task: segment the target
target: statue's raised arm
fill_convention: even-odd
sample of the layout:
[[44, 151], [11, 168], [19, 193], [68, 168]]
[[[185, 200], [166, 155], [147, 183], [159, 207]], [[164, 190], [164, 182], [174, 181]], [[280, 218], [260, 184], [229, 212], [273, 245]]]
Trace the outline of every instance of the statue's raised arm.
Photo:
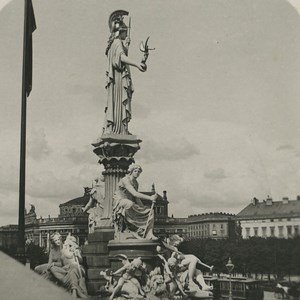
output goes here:
[[124, 22], [124, 16], [128, 16], [128, 12], [123, 10], [117, 10], [110, 15], [109, 20], [110, 35], [105, 53], [108, 59], [107, 80], [106, 86], [107, 94], [107, 104], [105, 108], [105, 119], [103, 133], [108, 134], [129, 134], [128, 129], [128, 124], [131, 118], [131, 100], [133, 92], [133, 88], [129, 66], [134, 66], [142, 72], [146, 71], [146, 64], [128, 57], [128, 49], [130, 42], [130, 38], [127, 36], [128, 32], [128, 27]]

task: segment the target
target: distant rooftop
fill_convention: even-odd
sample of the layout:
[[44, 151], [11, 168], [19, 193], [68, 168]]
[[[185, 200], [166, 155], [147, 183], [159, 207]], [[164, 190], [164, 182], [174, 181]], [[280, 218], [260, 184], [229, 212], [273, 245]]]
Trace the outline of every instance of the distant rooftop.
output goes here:
[[260, 201], [258, 199], [254, 198], [250, 204], [246, 207], [239, 213], [237, 215], [237, 219], [258, 219], [271, 218], [294, 217], [300, 217], [300, 199], [298, 196], [296, 200], [289, 200], [286, 196], [280, 201], [273, 201], [270, 197], [266, 200]]
[[233, 214], [221, 212], [209, 212], [211, 213], [206, 213], [195, 215], [189, 215], [188, 218], [188, 222], [191, 222], [196, 221], [194, 222], [203, 221], [212, 221], [216, 220], [216, 221], [232, 219], [236, 216]]
[[8, 224], [10, 225], [5, 225], [0, 227], [0, 231], [18, 231], [18, 227], [19, 229], [18, 225], [14, 224]]
[[84, 206], [88, 203], [90, 196], [89, 194], [86, 194], [80, 197], [75, 198], [59, 205], [59, 207], [64, 206], [68, 206], [79, 205]]

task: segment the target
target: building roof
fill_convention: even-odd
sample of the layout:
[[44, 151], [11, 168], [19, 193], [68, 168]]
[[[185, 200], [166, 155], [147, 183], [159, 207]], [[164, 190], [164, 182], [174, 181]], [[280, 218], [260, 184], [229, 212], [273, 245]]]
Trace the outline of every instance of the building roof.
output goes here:
[[8, 224], [10, 225], [5, 225], [0, 227], [0, 231], [18, 231], [19, 227], [18, 225], [14, 224]]
[[273, 201], [267, 205], [266, 201], [254, 203], [256, 204], [251, 203], [240, 212], [237, 216], [238, 219], [262, 219], [267, 218], [290, 217], [300, 217], [300, 200], [289, 200], [288, 202], [278, 201]]
[[212, 212], [208, 213], [200, 214], [196, 215], [192, 215], [188, 216], [188, 222], [192, 223], [195, 222], [202, 222], [209, 221], [209, 222], [226, 220], [230, 220], [234, 218], [235, 218], [235, 216], [234, 214], [219, 212]]
[[88, 203], [90, 196], [89, 194], [86, 194], [80, 197], [76, 198], [75, 198], [59, 205], [59, 207], [64, 206], [69, 206], [80, 205], [84, 206]]

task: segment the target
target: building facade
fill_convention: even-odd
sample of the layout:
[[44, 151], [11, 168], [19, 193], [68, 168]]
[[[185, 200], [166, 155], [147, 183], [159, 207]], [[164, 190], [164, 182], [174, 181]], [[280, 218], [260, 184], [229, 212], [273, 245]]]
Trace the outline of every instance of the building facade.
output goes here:
[[187, 232], [186, 236], [191, 239], [206, 238], [219, 239], [223, 239], [236, 237], [240, 235], [239, 229], [236, 220], [235, 215], [226, 213], [216, 213], [210, 212], [212, 213], [208, 213], [196, 215], [192, 215], [187, 218]]
[[285, 196], [281, 201], [273, 201], [273, 199], [269, 197], [265, 200], [261, 201], [255, 198], [251, 202], [248, 206], [243, 209], [237, 216], [237, 218], [240, 222], [242, 229], [242, 238], [257, 237], [261, 237], [265, 238], [269, 237], [286, 238], [292, 238], [300, 234], [300, 196], [297, 196], [296, 200], [291, 200]]
[[47, 248], [49, 247], [49, 239], [51, 234], [55, 232], [59, 232], [64, 240], [69, 233], [76, 236], [80, 245], [84, 244], [88, 235], [88, 213], [83, 213], [82, 208], [86, 205], [89, 200], [90, 196], [86, 188], [83, 196], [76, 198], [59, 205], [60, 212], [57, 217], [50, 217], [50, 215], [46, 218], [37, 218], [34, 205], [31, 205], [30, 211], [25, 214], [25, 239], [33, 241], [37, 245]]
[[16, 249], [18, 245], [18, 225], [7, 225], [0, 227], [0, 249], [9, 249], [14, 248]]
[[[186, 218], [176, 218], [168, 216], [168, 208], [169, 202], [167, 198], [167, 192], [163, 190], [163, 196], [159, 195], [154, 205], [154, 235], [161, 237], [167, 237], [174, 234], [178, 234], [182, 237], [191, 239], [206, 238], [220, 239], [234, 237], [239, 234], [234, 215], [223, 213], [210, 213], [198, 215], [193, 215]], [[42, 247], [49, 248], [50, 240], [50, 235], [55, 232], [59, 232], [64, 240], [69, 233], [77, 237], [79, 244], [82, 245], [86, 242], [88, 235], [88, 213], [83, 213], [82, 208], [86, 206], [90, 197], [89, 188], [84, 188], [84, 192], [83, 196], [68, 201], [59, 205], [60, 214], [55, 217], [38, 218], [33, 205], [32, 204], [29, 212], [25, 212], [25, 239], [33, 241], [33, 243]], [[0, 245], [17, 244], [18, 234], [18, 225], [0, 226]], [[150, 196], [156, 193], [154, 184], [150, 192], [142, 192]], [[143, 204], [150, 207], [153, 202], [146, 200], [142, 200]]]

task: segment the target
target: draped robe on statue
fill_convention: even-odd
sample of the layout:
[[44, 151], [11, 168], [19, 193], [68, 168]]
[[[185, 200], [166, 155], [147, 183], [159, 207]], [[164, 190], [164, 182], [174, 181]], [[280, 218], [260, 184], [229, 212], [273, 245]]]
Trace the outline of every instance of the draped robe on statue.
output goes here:
[[133, 233], [134, 236], [138, 238], [147, 238], [147, 235], [150, 229], [153, 229], [154, 225], [154, 219], [153, 210], [147, 207], [145, 207], [140, 199], [135, 197], [126, 189], [125, 184], [131, 184], [136, 191], [138, 190], [138, 183], [135, 179], [131, 181], [129, 175], [125, 175], [118, 183], [114, 197], [113, 214], [113, 220], [117, 227], [117, 231], [120, 232], [128, 231]]
[[107, 98], [107, 104], [105, 110], [106, 120], [104, 126], [104, 133], [124, 134], [128, 134], [128, 124], [131, 118], [131, 99], [133, 91], [129, 67], [121, 61], [121, 54], [127, 55], [127, 50], [120, 39], [115, 38], [111, 45], [107, 55], [108, 59], [107, 84], [106, 87], [108, 93]]

